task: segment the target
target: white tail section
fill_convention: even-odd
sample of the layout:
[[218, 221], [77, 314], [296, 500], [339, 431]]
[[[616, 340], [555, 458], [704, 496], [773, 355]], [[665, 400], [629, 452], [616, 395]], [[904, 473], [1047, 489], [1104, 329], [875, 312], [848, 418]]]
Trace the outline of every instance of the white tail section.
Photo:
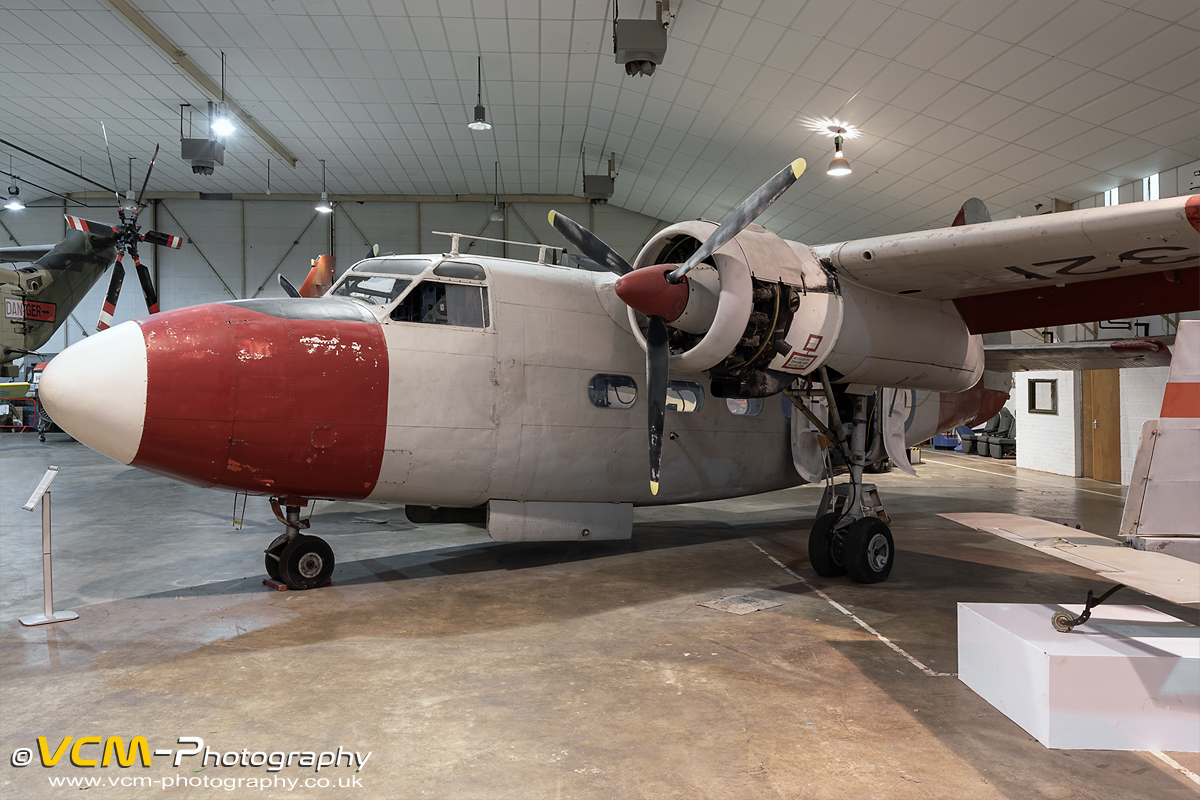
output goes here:
[[[1144, 422], [1119, 533], [1141, 549], [1175, 550], [1166, 541], [1156, 541], [1153, 537], [1200, 537], [1200, 320], [1184, 320], [1179, 326], [1168, 380], [1159, 419]], [[1180, 543], [1194, 549], [1195, 541]]]

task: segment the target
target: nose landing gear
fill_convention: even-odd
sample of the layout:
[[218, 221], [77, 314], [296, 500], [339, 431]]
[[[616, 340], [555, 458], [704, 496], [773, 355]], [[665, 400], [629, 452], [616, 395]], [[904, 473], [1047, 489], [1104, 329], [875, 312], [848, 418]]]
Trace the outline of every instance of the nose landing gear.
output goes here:
[[265, 551], [264, 564], [270, 579], [294, 590], [318, 588], [329, 583], [335, 564], [334, 554], [330, 546], [321, 538], [300, 533], [300, 529], [308, 529], [309, 521], [300, 519], [300, 509], [308, 504], [308, 500], [304, 498], [285, 497], [282, 502], [286, 509], [286, 516], [281, 509], [281, 498], [271, 498], [271, 506], [276, 516], [285, 526], [285, 532], [275, 539]]

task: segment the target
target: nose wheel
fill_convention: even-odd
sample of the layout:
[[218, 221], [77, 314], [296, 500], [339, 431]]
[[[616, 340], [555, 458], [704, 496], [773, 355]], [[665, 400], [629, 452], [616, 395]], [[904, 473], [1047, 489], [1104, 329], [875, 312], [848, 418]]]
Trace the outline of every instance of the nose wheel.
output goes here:
[[[300, 533], [300, 529], [309, 527], [309, 521], [299, 519], [301, 504], [307, 504], [307, 500], [300, 500], [286, 506], [286, 517], [281, 510], [279, 500], [272, 497], [271, 503], [277, 517], [286, 527], [285, 533], [276, 538], [264, 552], [264, 565], [270, 580], [292, 590], [303, 590], [321, 587], [329, 583], [335, 566], [335, 557], [329, 544], [319, 537]], [[296, 499], [288, 497], [285, 502]]]

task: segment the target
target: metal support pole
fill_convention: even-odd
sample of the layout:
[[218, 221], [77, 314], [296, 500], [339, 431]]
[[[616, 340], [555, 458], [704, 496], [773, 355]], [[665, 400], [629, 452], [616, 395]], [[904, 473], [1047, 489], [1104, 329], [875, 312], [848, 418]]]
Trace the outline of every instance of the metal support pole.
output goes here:
[[60, 469], [56, 466], [50, 466], [24, 507], [31, 512], [40, 500], [42, 507], [42, 550], [44, 597], [44, 609], [43, 614], [19, 618], [21, 625], [32, 627], [57, 622], [73, 620], [79, 618], [77, 613], [69, 611], [55, 613], [53, 609], [51, 548], [51, 494], [48, 487]]

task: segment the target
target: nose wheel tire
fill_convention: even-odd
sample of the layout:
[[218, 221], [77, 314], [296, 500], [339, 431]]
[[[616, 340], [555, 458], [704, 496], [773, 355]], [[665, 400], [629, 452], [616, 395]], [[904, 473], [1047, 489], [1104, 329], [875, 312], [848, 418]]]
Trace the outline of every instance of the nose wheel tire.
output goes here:
[[811, 566], [817, 574], [823, 577], [837, 577], [847, 573], [844, 557], [845, 531], [834, 531], [834, 525], [840, 516], [831, 513], [823, 515], [816, 520], [810, 532], [808, 546], [808, 552]]
[[865, 517], [856, 521], [846, 530], [844, 550], [845, 568], [853, 581], [866, 584], [882, 582], [888, 577], [894, 563], [895, 549], [892, 537], [888, 526], [876, 517]]
[[[334, 555], [330, 546], [321, 538], [308, 535], [300, 535], [284, 546], [277, 563], [280, 579], [289, 589], [302, 590], [315, 588], [325, 585], [331, 578], [335, 563]], [[267, 561], [269, 575], [271, 557], [268, 552]]]
[[274, 544], [265, 551], [264, 561], [266, 571], [269, 577], [276, 581], [282, 581], [280, 570], [280, 558], [284, 549], [288, 543], [285, 537], [280, 537], [284, 541]]

